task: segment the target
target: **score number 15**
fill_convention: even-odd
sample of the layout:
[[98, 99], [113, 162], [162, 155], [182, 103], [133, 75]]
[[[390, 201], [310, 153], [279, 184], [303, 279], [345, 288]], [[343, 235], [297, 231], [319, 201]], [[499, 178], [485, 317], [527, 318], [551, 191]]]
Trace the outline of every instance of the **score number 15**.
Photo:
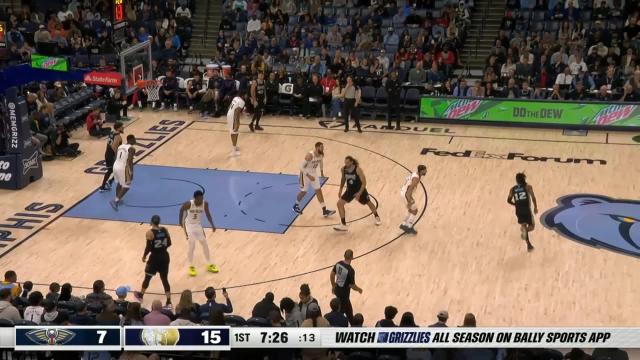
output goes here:
[[203, 338], [203, 342], [204, 344], [208, 344], [215, 345], [220, 343], [221, 341], [220, 330], [206, 330], [201, 333], [201, 335]]

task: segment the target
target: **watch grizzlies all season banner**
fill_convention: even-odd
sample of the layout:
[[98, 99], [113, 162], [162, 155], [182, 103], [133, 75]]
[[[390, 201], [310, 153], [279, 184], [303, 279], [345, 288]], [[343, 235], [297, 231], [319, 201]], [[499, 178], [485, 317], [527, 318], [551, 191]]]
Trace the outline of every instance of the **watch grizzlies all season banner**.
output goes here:
[[422, 97], [420, 105], [420, 117], [430, 119], [453, 120], [465, 120], [489, 122], [501, 122], [526, 124], [594, 126], [625, 127], [640, 127], [640, 104], [634, 103], [566, 102], [558, 101], [508, 100], [484, 99], [469, 99]]

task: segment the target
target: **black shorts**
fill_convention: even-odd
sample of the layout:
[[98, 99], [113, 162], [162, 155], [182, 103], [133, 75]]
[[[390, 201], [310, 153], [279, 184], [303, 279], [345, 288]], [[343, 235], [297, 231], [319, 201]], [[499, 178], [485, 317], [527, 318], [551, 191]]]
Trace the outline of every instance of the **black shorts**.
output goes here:
[[105, 163], [107, 168], [113, 168], [113, 166], [115, 162], [115, 154], [107, 153], [105, 155]]
[[148, 259], [145, 269], [145, 273], [152, 276], [158, 273], [161, 275], [167, 275], [169, 270], [169, 266], [170, 260], [168, 254], [165, 256], [153, 256]]
[[516, 214], [518, 222], [518, 224], [527, 224], [531, 226], [533, 225], [533, 214], [532, 214], [530, 209], [516, 209]]
[[[347, 190], [340, 198], [348, 203], [349, 203], [354, 199], [357, 193], [357, 191], [351, 190]], [[369, 194], [368, 193], [366, 189], [365, 188], [362, 192], [362, 193], [358, 199], [357, 199], [361, 204], [366, 205], [370, 200]]]

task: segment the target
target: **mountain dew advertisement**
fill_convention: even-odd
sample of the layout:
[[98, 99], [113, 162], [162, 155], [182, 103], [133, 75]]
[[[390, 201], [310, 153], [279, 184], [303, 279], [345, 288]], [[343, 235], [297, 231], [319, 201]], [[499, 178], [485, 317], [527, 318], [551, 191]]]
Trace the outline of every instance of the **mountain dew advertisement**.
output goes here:
[[640, 127], [640, 104], [632, 103], [571, 102], [551, 101], [499, 100], [491, 99], [469, 99], [422, 97], [420, 105], [420, 117], [425, 119], [462, 120], [508, 123], [514, 123], [546, 125], [595, 126], [630, 127]]

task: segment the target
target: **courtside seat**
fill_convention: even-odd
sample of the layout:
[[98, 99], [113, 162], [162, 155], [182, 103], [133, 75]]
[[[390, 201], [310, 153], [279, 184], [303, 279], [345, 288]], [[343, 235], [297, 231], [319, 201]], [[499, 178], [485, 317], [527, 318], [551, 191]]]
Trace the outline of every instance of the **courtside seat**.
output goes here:
[[418, 89], [414, 88], [409, 88], [406, 92], [404, 99], [404, 107], [403, 118], [417, 119], [418, 115], [417, 114], [419, 106], [420, 97], [420, 93]]
[[349, 360], [371, 360], [375, 359], [375, 357], [373, 353], [365, 351], [359, 351], [351, 353], [350, 353], [348, 357], [346, 358]]
[[285, 94], [282, 93], [278, 94], [278, 103], [280, 107], [279, 111], [278, 112], [279, 115], [285, 113], [286, 113], [291, 116], [293, 114], [292, 97], [290, 94]]
[[60, 121], [61, 121], [64, 126], [67, 127], [71, 125], [76, 119], [73, 117], [68, 115], [59, 120]]
[[15, 322], [14, 325], [19, 326], [34, 326], [39, 325], [34, 322], [22, 319]]
[[361, 89], [361, 94], [360, 113], [362, 117], [375, 117], [375, 88], [372, 86], [363, 86]]
[[268, 320], [263, 318], [257, 317], [252, 317], [246, 321], [246, 325], [250, 327], [270, 327], [271, 325]]
[[14, 325], [14, 324], [11, 320], [5, 319], [0, 319], [0, 327], [13, 327]]
[[225, 315], [224, 320], [225, 318], [225, 324], [232, 327], [241, 327], [246, 326], [247, 321], [242, 317], [237, 315]]
[[87, 309], [90, 313], [94, 314], [98, 314], [102, 311], [103, 305], [101, 304], [87, 304]]
[[387, 109], [388, 105], [388, 96], [385, 87], [381, 87], [376, 90], [375, 99], [375, 107], [376, 111], [375, 118], [382, 116], [386, 119], [388, 119], [388, 113]]

